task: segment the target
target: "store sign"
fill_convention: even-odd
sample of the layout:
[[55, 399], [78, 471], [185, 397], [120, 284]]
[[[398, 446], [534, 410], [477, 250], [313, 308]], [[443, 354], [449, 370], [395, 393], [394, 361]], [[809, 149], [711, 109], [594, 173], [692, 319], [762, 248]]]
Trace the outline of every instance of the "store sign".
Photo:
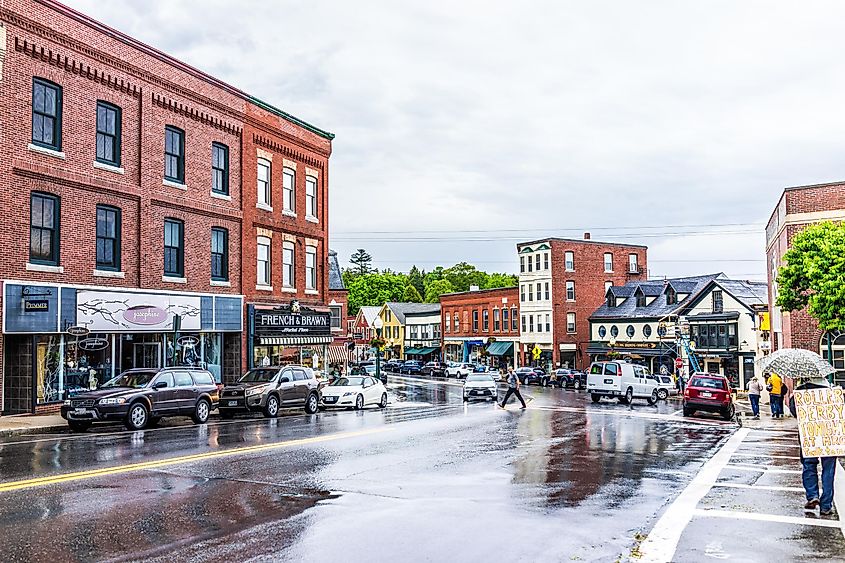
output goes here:
[[821, 388], [794, 391], [794, 397], [798, 421], [798, 426], [802, 453], [804, 457], [832, 457], [845, 456], [845, 403], [844, 396], [845, 392], [841, 387]]
[[196, 347], [199, 343], [199, 339], [197, 337], [189, 335], [180, 337], [177, 341], [177, 344], [182, 347], [187, 348], [192, 348]]
[[149, 305], [139, 305], [128, 308], [122, 313], [125, 320], [134, 325], [158, 325], [166, 321], [168, 316], [167, 311], [155, 306]]
[[25, 297], [23, 303], [23, 308], [24, 312], [49, 312], [49, 301], [45, 299], [33, 299]]
[[181, 331], [200, 331], [201, 298], [197, 296], [160, 293], [151, 294], [110, 291], [98, 291], [78, 290], [77, 295], [77, 313], [76, 324], [87, 327], [91, 332], [158, 332], [173, 331], [173, 317], [178, 314], [181, 318]]
[[108, 347], [109, 343], [107, 339], [105, 338], [92, 337], [81, 340], [76, 344], [79, 350], [92, 352], [102, 350]]
[[90, 332], [88, 328], [83, 326], [71, 326], [66, 329], [66, 334], [73, 336], [87, 336]]
[[273, 309], [256, 309], [254, 316], [254, 326], [255, 334], [261, 336], [273, 335], [296, 336], [331, 336], [331, 314], [327, 312], [322, 312], [299, 306], [295, 307], [284, 306]]

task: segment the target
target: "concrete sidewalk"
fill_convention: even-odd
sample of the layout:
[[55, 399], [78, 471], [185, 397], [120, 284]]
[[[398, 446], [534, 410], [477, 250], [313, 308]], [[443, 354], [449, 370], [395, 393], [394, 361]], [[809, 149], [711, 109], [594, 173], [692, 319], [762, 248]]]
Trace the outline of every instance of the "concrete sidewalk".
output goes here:
[[67, 430], [67, 422], [59, 415], [8, 415], [6, 416], [0, 416], [0, 437], [4, 437], [25, 434], [33, 434]]

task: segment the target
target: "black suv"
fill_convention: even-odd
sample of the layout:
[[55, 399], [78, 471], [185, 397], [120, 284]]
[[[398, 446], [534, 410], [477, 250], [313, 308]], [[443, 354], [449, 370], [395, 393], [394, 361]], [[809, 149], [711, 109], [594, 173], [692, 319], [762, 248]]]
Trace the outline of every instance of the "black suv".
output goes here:
[[446, 365], [438, 361], [431, 361], [433, 362], [428, 362], [422, 367], [420, 371], [422, 375], [429, 376], [434, 376], [445, 377], [446, 371]]
[[547, 380], [545, 384], [560, 387], [560, 388], [571, 387], [575, 389], [575, 390], [586, 389], [587, 385], [587, 374], [577, 370], [563, 368], [559, 368], [552, 374], [551, 379]]
[[303, 407], [308, 414], [316, 413], [320, 402], [319, 383], [310, 368], [294, 365], [287, 366], [263, 367], [248, 370], [236, 384], [227, 385], [222, 389], [219, 409], [222, 418], [231, 418], [235, 413], [262, 412], [266, 418], [278, 417], [279, 409], [285, 407]]
[[395, 373], [399, 373], [403, 364], [402, 360], [389, 360], [381, 365], [381, 369], [390, 372]]
[[61, 416], [66, 419], [71, 430], [79, 432], [87, 430], [94, 422], [109, 421], [123, 421], [129, 430], [140, 430], [157, 423], [164, 416], [190, 416], [198, 425], [206, 422], [212, 410], [218, 407], [218, 388], [211, 373], [206, 370], [188, 367], [172, 367], [160, 369], [130, 369], [110, 380], [94, 391], [84, 392], [64, 401], [61, 410]]

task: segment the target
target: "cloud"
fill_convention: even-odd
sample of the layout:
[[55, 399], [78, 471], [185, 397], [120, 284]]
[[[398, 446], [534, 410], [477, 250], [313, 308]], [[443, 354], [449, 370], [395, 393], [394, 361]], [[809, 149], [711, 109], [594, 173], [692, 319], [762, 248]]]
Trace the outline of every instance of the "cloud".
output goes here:
[[[188, 1], [67, 0], [74, 7], [337, 135], [331, 162], [331, 242], [343, 258], [359, 245], [367, 248], [382, 265], [406, 270], [412, 262], [431, 264], [467, 260], [499, 270], [515, 271], [515, 241], [501, 238], [502, 229], [571, 229], [570, 235], [593, 229], [595, 239], [615, 225], [630, 227], [631, 242], [650, 244], [654, 270], [686, 275], [718, 270], [764, 276], [762, 229], [783, 187], [842, 179], [845, 119], [839, 98], [845, 84], [840, 62], [845, 40], [839, 29], [845, 7], [839, 2], [675, 2], [472, 1], [419, 3], [373, 0], [358, 2], [205, 0], [201, 14]], [[489, 241], [374, 241], [353, 231], [434, 231], [445, 236], [464, 229], [487, 229]], [[740, 222], [761, 230], [755, 235], [638, 237], [662, 225], [708, 225]], [[759, 260], [755, 262], [666, 262], [697, 257]], [[529, 231], [524, 239], [538, 238], [538, 231]]]

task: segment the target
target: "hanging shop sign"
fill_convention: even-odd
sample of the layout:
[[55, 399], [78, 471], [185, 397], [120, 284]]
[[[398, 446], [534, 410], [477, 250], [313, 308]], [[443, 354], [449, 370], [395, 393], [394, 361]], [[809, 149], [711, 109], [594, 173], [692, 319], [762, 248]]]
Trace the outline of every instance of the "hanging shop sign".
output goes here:
[[41, 312], [45, 313], [50, 311], [50, 299], [54, 294], [52, 288], [37, 286], [28, 286], [23, 288], [21, 292], [22, 300], [23, 312], [37, 313]]
[[87, 336], [90, 332], [88, 328], [83, 326], [70, 326], [65, 331], [68, 335], [73, 336]]
[[108, 347], [109, 343], [107, 338], [92, 337], [81, 340], [76, 344], [78, 350], [86, 351], [90, 352], [103, 350]]
[[49, 301], [45, 299], [38, 299], [24, 298], [23, 304], [23, 308], [24, 312], [49, 312]]
[[186, 335], [181, 337], [177, 340], [177, 344], [182, 347], [187, 348], [193, 348], [199, 345], [199, 340], [197, 337], [190, 335]]
[[174, 315], [179, 315], [181, 319], [181, 331], [200, 331], [201, 300], [199, 296], [159, 293], [151, 294], [108, 291], [100, 291], [78, 290], [77, 295], [77, 313], [76, 324], [85, 326], [93, 332], [156, 332], [173, 330]]
[[254, 315], [254, 333], [259, 336], [331, 336], [331, 314], [327, 312], [316, 311], [307, 307], [299, 306], [298, 301], [289, 306], [283, 306], [271, 309], [256, 309]]

